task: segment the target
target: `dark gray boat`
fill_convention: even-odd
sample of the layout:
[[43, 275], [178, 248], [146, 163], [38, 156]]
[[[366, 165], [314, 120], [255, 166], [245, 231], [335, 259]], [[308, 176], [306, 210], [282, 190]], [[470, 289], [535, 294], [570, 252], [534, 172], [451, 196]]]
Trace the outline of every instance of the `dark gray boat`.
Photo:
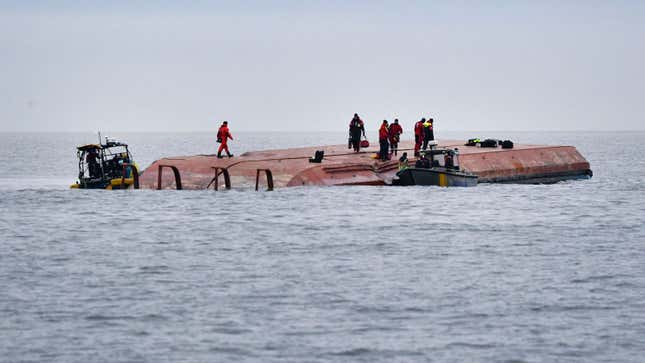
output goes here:
[[430, 150], [421, 151], [418, 159], [416, 160], [415, 167], [405, 167], [396, 174], [392, 181], [392, 185], [400, 185], [404, 186], [415, 185], [441, 186], [448, 187], [456, 186], [467, 187], [476, 186], [479, 178], [475, 175], [462, 170], [459, 165], [459, 154], [458, 149], [436, 148], [437, 143], [433, 141], [429, 144]]
[[421, 168], [409, 167], [398, 172], [393, 180], [392, 184], [404, 186], [417, 185], [440, 186], [451, 187], [455, 186], [466, 187], [476, 186], [478, 178], [476, 175], [443, 167]]

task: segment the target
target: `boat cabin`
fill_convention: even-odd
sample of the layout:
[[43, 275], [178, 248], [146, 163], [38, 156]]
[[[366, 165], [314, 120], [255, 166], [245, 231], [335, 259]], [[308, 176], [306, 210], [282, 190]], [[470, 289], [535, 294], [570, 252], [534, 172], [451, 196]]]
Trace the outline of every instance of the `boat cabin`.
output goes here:
[[105, 143], [99, 144], [89, 144], [77, 147], [78, 166], [79, 166], [78, 182], [71, 187], [75, 188], [97, 188], [102, 189], [125, 188], [134, 183], [133, 176], [137, 171], [127, 144], [111, 140], [106, 137]]
[[422, 158], [424, 157], [429, 160], [428, 165], [426, 168], [431, 167], [442, 167], [451, 170], [460, 171], [459, 152], [457, 148], [452, 149], [444, 148], [437, 148], [437, 141], [430, 141], [428, 145], [429, 145], [429, 150], [421, 151], [422, 154], [426, 153]]

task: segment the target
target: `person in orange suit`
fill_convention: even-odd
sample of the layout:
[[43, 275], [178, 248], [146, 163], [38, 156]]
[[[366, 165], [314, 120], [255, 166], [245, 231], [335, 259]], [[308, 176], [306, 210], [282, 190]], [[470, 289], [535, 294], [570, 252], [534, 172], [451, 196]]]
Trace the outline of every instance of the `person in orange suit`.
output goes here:
[[223, 157], [221, 154], [223, 150], [226, 151], [228, 158], [233, 157], [233, 154], [230, 153], [227, 144], [228, 139], [234, 140], [229, 130], [227, 121], [224, 121], [220, 127], [217, 134], [217, 140], [220, 144], [217, 155], [218, 159]]
[[414, 127], [415, 139], [414, 155], [419, 157], [419, 151], [421, 147], [424, 137], [424, 130], [423, 125], [426, 120], [423, 117], [421, 120], [416, 122]]
[[379, 135], [380, 151], [379, 155], [381, 160], [384, 161], [388, 160], [388, 155], [389, 143], [388, 145], [389, 131], [388, 124], [387, 120], [383, 120], [382, 124], [379, 130]]
[[402, 128], [399, 123], [398, 119], [395, 119], [393, 124], [389, 126], [389, 133], [390, 149], [392, 154], [397, 155], [398, 151], [398, 145], [400, 138], [400, 136], [403, 132]]

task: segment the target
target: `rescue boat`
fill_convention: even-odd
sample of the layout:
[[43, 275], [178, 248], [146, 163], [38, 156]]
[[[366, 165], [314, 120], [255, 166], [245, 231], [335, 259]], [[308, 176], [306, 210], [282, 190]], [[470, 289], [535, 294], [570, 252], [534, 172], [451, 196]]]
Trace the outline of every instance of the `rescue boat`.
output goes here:
[[139, 177], [138, 168], [129, 149], [127, 144], [106, 138], [104, 143], [94, 144], [88, 144], [77, 147], [77, 152], [79, 172], [77, 181], [69, 187], [75, 189], [108, 189], [106, 190], [118, 189], [139, 188]]
[[478, 181], [477, 175], [461, 170], [459, 164], [459, 152], [457, 148], [452, 149], [448, 148], [437, 148], [438, 143], [435, 141], [430, 141], [430, 150], [420, 152], [420, 157], [416, 162], [415, 167], [406, 167], [396, 173], [392, 180], [392, 185], [408, 186], [417, 185], [451, 187], [455, 186], [468, 187], [476, 186]]
[[413, 185], [439, 186], [446, 187], [452, 187], [456, 186], [463, 187], [471, 187], [477, 185], [478, 176], [472, 174], [455, 170], [447, 169], [443, 167], [423, 168], [410, 167], [398, 172], [393, 180], [392, 185], [408, 186]]

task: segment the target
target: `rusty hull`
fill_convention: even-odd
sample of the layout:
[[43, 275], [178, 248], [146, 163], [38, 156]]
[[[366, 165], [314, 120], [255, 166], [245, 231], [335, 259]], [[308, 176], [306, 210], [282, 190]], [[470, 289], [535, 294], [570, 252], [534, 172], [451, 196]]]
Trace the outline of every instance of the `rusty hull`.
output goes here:
[[[266, 188], [268, 183], [265, 172], [258, 177], [258, 169], [270, 170], [275, 188], [292, 186], [373, 185], [389, 185], [398, 168], [398, 160], [382, 162], [374, 158], [377, 147], [366, 148], [359, 153], [348, 150], [346, 145], [324, 146], [248, 152], [236, 157], [219, 159], [214, 155], [202, 155], [164, 158], [154, 162], [141, 174], [140, 183], [142, 188], [157, 189], [161, 179], [161, 189], [176, 189], [175, 177], [168, 167], [174, 166], [179, 172], [183, 189], [214, 189], [215, 168], [219, 168], [218, 188], [225, 188], [222, 168], [228, 172], [231, 187], [254, 190], [258, 179], [260, 188]], [[479, 176], [479, 182], [554, 182], [560, 180], [591, 176], [590, 165], [573, 146], [515, 145], [514, 149], [486, 148], [464, 146], [462, 141], [439, 141], [439, 147], [459, 148], [461, 168]], [[409, 140], [400, 142], [399, 154], [407, 150], [412, 165], [415, 160], [412, 156], [413, 141]], [[314, 156], [315, 150], [324, 150], [325, 154], [322, 163], [310, 163], [309, 158]], [[165, 166], [162, 178], [158, 179], [159, 165]]]

